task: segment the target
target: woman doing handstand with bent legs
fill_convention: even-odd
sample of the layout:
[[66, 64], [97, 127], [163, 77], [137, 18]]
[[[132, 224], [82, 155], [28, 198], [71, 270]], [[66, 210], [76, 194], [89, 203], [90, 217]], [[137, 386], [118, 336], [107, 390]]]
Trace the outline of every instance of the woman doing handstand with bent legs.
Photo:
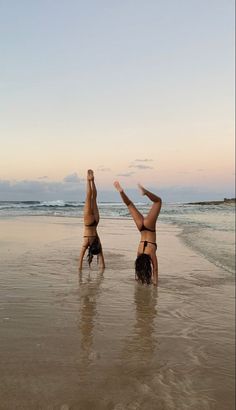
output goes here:
[[135, 278], [142, 283], [150, 284], [152, 281], [154, 285], [157, 285], [158, 277], [158, 263], [156, 253], [157, 246], [156, 243], [156, 230], [155, 228], [157, 219], [161, 209], [162, 202], [161, 198], [150, 192], [139, 184], [139, 186], [142, 195], [147, 196], [153, 203], [148, 215], [145, 217], [139, 212], [131, 200], [127, 196], [118, 181], [114, 181], [114, 186], [120, 194], [121, 198], [128, 208], [131, 215], [137, 227], [141, 234], [141, 238], [137, 253], [137, 257], [135, 263]]
[[97, 228], [99, 221], [99, 213], [97, 203], [97, 192], [94, 180], [94, 174], [92, 170], [88, 170], [87, 175], [87, 188], [86, 199], [84, 209], [84, 238], [82, 248], [80, 253], [79, 262], [79, 270], [82, 270], [83, 259], [86, 251], [88, 248], [88, 254], [87, 258], [90, 266], [94, 255], [98, 255], [102, 269], [104, 269], [105, 265], [103, 253], [101, 243], [99, 237], [97, 233]]

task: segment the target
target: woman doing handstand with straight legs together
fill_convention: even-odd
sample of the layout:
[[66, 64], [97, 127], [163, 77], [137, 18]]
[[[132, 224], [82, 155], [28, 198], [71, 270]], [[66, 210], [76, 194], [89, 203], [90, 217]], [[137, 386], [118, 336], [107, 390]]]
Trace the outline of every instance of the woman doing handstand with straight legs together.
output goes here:
[[135, 262], [135, 278], [142, 283], [150, 284], [151, 282], [155, 285], [157, 285], [158, 277], [158, 263], [156, 253], [157, 246], [156, 243], [156, 230], [155, 228], [157, 219], [161, 209], [162, 202], [161, 198], [150, 192], [140, 185], [138, 185], [141, 191], [141, 194], [148, 197], [153, 203], [148, 215], [145, 217], [139, 212], [131, 200], [127, 196], [118, 181], [114, 181], [114, 186], [120, 194], [121, 198], [128, 208], [131, 215], [137, 227], [141, 234], [141, 240], [138, 248], [136, 261]]
[[97, 192], [94, 180], [94, 174], [92, 170], [88, 170], [87, 175], [87, 188], [86, 199], [84, 209], [84, 238], [82, 248], [80, 253], [79, 262], [79, 270], [82, 271], [83, 259], [86, 251], [88, 248], [88, 253], [87, 257], [89, 265], [90, 266], [94, 255], [98, 255], [99, 261], [102, 269], [104, 269], [105, 265], [102, 247], [97, 231], [97, 227], [99, 222], [99, 213], [97, 203]]

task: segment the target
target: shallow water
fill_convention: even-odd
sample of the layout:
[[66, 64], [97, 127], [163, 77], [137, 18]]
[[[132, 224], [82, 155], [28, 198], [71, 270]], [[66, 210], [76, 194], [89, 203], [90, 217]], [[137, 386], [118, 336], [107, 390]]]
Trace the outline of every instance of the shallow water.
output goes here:
[[[225, 203], [216, 205], [207, 205], [172, 203], [163, 203], [162, 209], [159, 217], [159, 221], [173, 224], [181, 228], [182, 233], [182, 237], [187, 245], [191, 247], [217, 266], [221, 267], [226, 270], [231, 274], [235, 274], [235, 203], [229, 203]], [[69, 217], [74, 218], [83, 216], [83, 203], [75, 202], [65, 202], [60, 200], [47, 202], [37, 201], [9, 202], [0, 201], [0, 218], [18, 216], [51, 216], [64, 218]], [[109, 218], [116, 218], [121, 221], [130, 218], [129, 212], [124, 204], [120, 203], [100, 203], [99, 206], [101, 220]], [[145, 215], [148, 211], [151, 204], [138, 203], [136, 207]]]
[[5, 244], [0, 250], [1, 261], [0, 272], [0, 317], [1, 409], [78, 409], [89, 410], [93, 409], [200, 410], [230, 410], [234, 408], [234, 292], [232, 280], [226, 271], [219, 269], [183, 245], [177, 237], [179, 230], [167, 225], [161, 225], [159, 229], [159, 250], [160, 278], [159, 287], [141, 286], [134, 281], [133, 260], [135, 254], [133, 245], [137, 239], [136, 231], [130, 221], [126, 221], [125, 230], [114, 221], [101, 224], [101, 234], [106, 231], [103, 243], [106, 250], [106, 270], [101, 274], [94, 263], [92, 272], [86, 266], [82, 274], [77, 274], [77, 262], [81, 223], [76, 224], [70, 220], [40, 218], [35, 220], [4, 221], [7, 232]]

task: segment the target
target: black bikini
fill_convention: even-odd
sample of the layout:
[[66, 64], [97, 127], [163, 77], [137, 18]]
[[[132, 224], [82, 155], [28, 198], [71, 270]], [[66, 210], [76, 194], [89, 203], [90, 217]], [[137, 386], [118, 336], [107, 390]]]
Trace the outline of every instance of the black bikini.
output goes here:
[[[141, 229], [140, 228], [140, 232], [145, 231], [147, 231], [155, 233], [156, 232], [155, 228], [154, 230], [147, 228], [144, 224], [143, 222]], [[144, 251], [148, 243], [155, 245], [156, 249], [157, 248], [157, 244], [156, 243], [145, 240], [144, 241], [140, 241], [140, 243], [144, 243], [143, 250], [143, 254], [144, 252]]]
[[[98, 223], [94, 218], [94, 221], [90, 224], [85, 225], [87, 224], [84, 225], [87, 227], [95, 227], [99, 224]], [[97, 233], [96, 235], [84, 235], [84, 238], [94, 238], [98, 237]]]
[[99, 236], [97, 235], [85, 235], [82, 237], [87, 238], [95, 238]]
[[148, 243], [155, 245], [155, 246], [157, 250], [157, 244], [153, 242], [148, 241], [144, 240], [146, 241], [141, 241], [139, 242], [144, 244], [143, 247], [143, 252], [141, 253], [144, 253], [145, 249], [146, 248]]
[[[99, 239], [98, 235], [85, 235], [82, 237], [87, 238], [98, 238]], [[87, 246], [85, 245], [82, 246], [85, 248], [87, 248]]]
[[90, 224], [84, 225], [87, 227], [91, 227], [99, 225], [97, 224], [99, 223], [95, 220]]

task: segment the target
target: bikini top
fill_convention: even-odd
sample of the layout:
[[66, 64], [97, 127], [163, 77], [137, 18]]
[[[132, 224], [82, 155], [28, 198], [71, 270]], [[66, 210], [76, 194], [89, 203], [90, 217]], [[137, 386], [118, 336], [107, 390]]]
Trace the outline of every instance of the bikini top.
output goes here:
[[98, 224], [96, 220], [94, 218], [94, 221], [90, 224], [84, 225], [87, 227], [96, 227]]
[[139, 232], [144, 231], [156, 232], [155, 228], [154, 230], [148, 228], [143, 224], [140, 230], [141, 231]]

